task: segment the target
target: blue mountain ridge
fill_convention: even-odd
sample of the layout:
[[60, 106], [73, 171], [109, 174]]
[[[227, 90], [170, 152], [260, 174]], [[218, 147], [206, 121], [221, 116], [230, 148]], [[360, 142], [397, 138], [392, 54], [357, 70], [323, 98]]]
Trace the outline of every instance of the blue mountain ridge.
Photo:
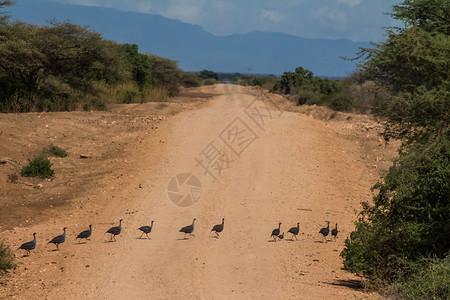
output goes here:
[[226, 36], [216, 36], [207, 32], [197, 25], [193, 25], [170, 19], [157, 15], [132, 12], [126, 12], [111, 8], [65, 4], [43, 0], [18, 0], [15, 5], [7, 9], [12, 21], [17, 20], [40, 25], [45, 25], [50, 20], [62, 21], [69, 20], [73, 23], [85, 26], [102, 34], [103, 37], [121, 43], [129, 43], [138, 44], [140, 52], [153, 54], [179, 61], [179, 67], [186, 71], [199, 71], [205, 69], [212, 70], [216, 72], [231, 72], [279, 75], [286, 71], [293, 71], [296, 67], [301, 66], [312, 71], [316, 76], [343, 77], [355, 69], [354, 62], [345, 61], [340, 57], [354, 57], [359, 47], [368, 47], [369, 43], [352, 41], [343, 39], [336, 40], [324, 39], [308, 39], [282, 33], [260, 32], [251, 32], [244, 34], [237, 34]]

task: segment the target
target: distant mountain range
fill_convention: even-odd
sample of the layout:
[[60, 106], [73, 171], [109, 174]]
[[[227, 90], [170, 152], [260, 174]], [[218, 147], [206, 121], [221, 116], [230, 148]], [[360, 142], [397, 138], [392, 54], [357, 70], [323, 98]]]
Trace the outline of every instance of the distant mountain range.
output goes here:
[[205, 69], [212, 70], [216, 72], [231, 72], [279, 75], [286, 71], [293, 71], [296, 67], [301, 66], [312, 71], [315, 75], [335, 77], [345, 76], [355, 68], [354, 63], [340, 59], [340, 57], [353, 57], [360, 47], [367, 47], [370, 43], [354, 42], [349, 40], [307, 39], [281, 33], [255, 32], [225, 36], [216, 36], [205, 31], [200, 26], [188, 24], [156, 15], [132, 12], [126, 12], [110, 8], [63, 4], [44, 0], [18, 0], [15, 6], [7, 8], [12, 20], [19, 20], [34, 24], [43, 25], [49, 20], [54, 19], [58, 21], [69, 20], [74, 23], [88, 26], [93, 30], [99, 32], [107, 39], [113, 40], [119, 43], [130, 43], [137, 44], [141, 52], [154, 54], [179, 61], [179, 67], [186, 71], [199, 71]]

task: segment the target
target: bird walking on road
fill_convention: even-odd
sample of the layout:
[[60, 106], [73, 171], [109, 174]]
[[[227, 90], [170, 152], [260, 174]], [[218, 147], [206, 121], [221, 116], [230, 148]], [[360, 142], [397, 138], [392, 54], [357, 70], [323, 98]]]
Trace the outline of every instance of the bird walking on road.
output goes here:
[[280, 228], [282, 223], [280, 221], [279, 226], [279, 227], [273, 230], [271, 236], [269, 237], [273, 237], [275, 242], [276, 242], [276, 238], [280, 233]]
[[284, 231], [282, 234], [278, 235], [278, 237], [280, 240], [284, 239]]
[[185, 238], [186, 238], [186, 234], [191, 234], [189, 235], [193, 236], [192, 232], [194, 231], [194, 223], [196, 220], [194, 217], [192, 224], [184, 227], [179, 230], [179, 232], [183, 232], [185, 234], [184, 237]]
[[329, 235], [329, 226], [330, 222], [329, 221], [325, 221], [327, 222], [327, 227], [322, 228], [319, 232], [321, 234], [322, 234], [325, 239], [326, 243], [327, 241], [326, 237]]
[[64, 231], [63, 234], [60, 235], [55, 237], [47, 243], [52, 243], [56, 245], [56, 250], [59, 250], [59, 244], [60, 244], [65, 242], [66, 234], [66, 227], [64, 227], [63, 230]]
[[80, 243], [82, 239], [89, 240], [87, 239], [91, 236], [92, 232], [92, 225], [89, 225], [89, 230], [86, 230], [81, 232], [77, 235], [76, 239], [79, 239], [78, 243], [79, 241]]
[[119, 226], [113, 227], [112, 227], [105, 233], [109, 233], [111, 234], [110, 239], [110, 241], [112, 241], [114, 237], [114, 241], [116, 241], [115, 236], [120, 234], [121, 232], [121, 222], [124, 220], [120, 219], [119, 224]]
[[293, 238], [295, 237], [296, 241], [297, 239], [298, 241], [297, 236], [299, 233], [299, 224], [298, 222], [296, 227], [294, 227], [290, 228], [288, 232], [289, 233], [293, 234], [292, 235], [292, 239]]
[[142, 231], [142, 232], [141, 236], [138, 238], [142, 238], [142, 235], [145, 233], [148, 239], [150, 239], [148, 235], [150, 233], [151, 233], [154, 221], [152, 219], [150, 226], [143, 226], [138, 229]]
[[215, 225], [212, 229], [211, 232], [213, 232], [214, 231], [218, 238], [219, 236], [220, 238], [219, 233], [223, 231], [224, 227], [224, 218], [222, 218], [222, 223], [220, 224]]
[[35, 249], [36, 245], [36, 233], [33, 233], [34, 238], [33, 240], [22, 244], [17, 250], [21, 249], [26, 250], [27, 254], [25, 255], [27, 256], [29, 255], [31, 250]]
[[338, 225], [336, 222], [336, 227], [333, 229], [332, 229], [331, 233], [334, 238], [335, 242], [338, 234], [338, 230], [337, 225]]

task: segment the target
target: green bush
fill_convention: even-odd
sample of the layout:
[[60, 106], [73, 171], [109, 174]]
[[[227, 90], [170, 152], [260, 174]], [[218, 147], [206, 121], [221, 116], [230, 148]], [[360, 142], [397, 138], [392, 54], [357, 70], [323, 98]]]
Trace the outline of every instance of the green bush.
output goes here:
[[213, 85], [218, 83], [218, 81], [214, 79], [207, 79], [205, 80], [204, 81], [204, 85]]
[[450, 299], [450, 255], [443, 259], [423, 259], [417, 263], [411, 264], [409, 268], [413, 270], [411, 276], [399, 279], [398, 281], [386, 287], [383, 292], [388, 298], [411, 299]]
[[334, 94], [328, 97], [325, 103], [330, 108], [337, 111], [351, 111], [353, 107], [353, 104], [351, 100], [346, 95], [338, 93], [339, 94]]
[[200, 77], [196, 74], [195, 73], [183, 72], [181, 75], [181, 84], [182, 86], [187, 88], [192, 87], [199, 87], [201, 84]]
[[42, 153], [46, 156], [53, 156], [63, 158], [68, 156], [68, 153], [63, 149], [59, 147], [52, 144], [47, 147], [43, 149]]
[[14, 261], [14, 257], [9, 246], [5, 244], [5, 242], [4, 241], [0, 241], [0, 275], [5, 272], [9, 269], [11, 269], [15, 267]]
[[307, 92], [301, 92], [298, 94], [297, 103], [298, 107], [300, 105], [321, 105], [322, 103], [319, 96], [316, 94], [312, 92]]
[[352, 241], [347, 241], [345, 248], [340, 255], [344, 258], [344, 267], [352, 271], [365, 273], [368, 277], [376, 280], [391, 281], [410, 276], [409, 272], [418, 272], [408, 267], [431, 254], [438, 258], [444, 258], [450, 250], [450, 208], [449, 196], [450, 192], [450, 141], [449, 137], [450, 129], [448, 128], [408, 147], [404, 148], [386, 175], [384, 181], [374, 186], [377, 191], [373, 203], [363, 203], [362, 217], [356, 223], [358, 230], [358, 238]]
[[36, 159], [30, 160], [28, 165], [23, 167], [21, 173], [22, 176], [27, 177], [32, 177], [49, 178], [53, 176], [54, 172], [51, 168], [52, 165], [49, 159], [38, 157]]

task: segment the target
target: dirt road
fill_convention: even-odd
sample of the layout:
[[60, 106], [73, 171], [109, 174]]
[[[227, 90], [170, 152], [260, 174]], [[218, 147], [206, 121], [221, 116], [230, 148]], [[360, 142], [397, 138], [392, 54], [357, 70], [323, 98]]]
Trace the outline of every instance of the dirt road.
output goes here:
[[[394, 148], [386, 148], [379, 143], [375, 133], [356, 126], [353, 120], [324, 121], [296, 112], [279, 97], [263, 94], [253, 89], [230, 85], [217, 85], [201, 89], [217, 95], [209, 101], [158, 123], [158, 130], [148, 134], [143, 130], [130, 133], [126, 147], [105, 161], [105, 173], [78, 183], [73, 192], [74, 200], [28, 226], [15, 226], [1, 232], [7, 241], [16, 248], [23, 242], [30, 240], [33, 232], [38, 233], [38, 247], [28, 258], [16, 253], [19, 265], [6, 285], [0, 286], [0, 297], [66, 299], [217, 299], [223, 298], [256, 299], [342, 299], [375, 297], [362, 291], [358, 278], [342, 270], [340, 255], [346, 237], [353, 228], [352, 222], [361, 201], [370, 199], [370, 186], [378, 179], [379, 167], [386, 167]], [[323, 242], [318, 232], [329, 220], [332, 228], [337, 223], [340, 232], [336, 241]], [[64, 226], [68, 226], [68, 238], [59, 251], [53, 251], [53, 245], [45, 245], [51, 237], [61, 233]], [[85, 244], [75, 243], [75, 235], [89, 226], [93, 224], [93, 238]], [[108, 242], [107, 228], [118, 225], [119, 219], [123, 219], [123, 230], [115, 242]], [[151, 239], [139, 239], [138, 227], [150, 224], [151, 219], [155, 221]], [[179, 173], [179, 178], [197, 178], [201, 187], [195, 183], [180, 184], [178, 193], [171, 180]], [[268, 237], [280, 221], [286, 239], [274, 242]], [[194, 236], [184, 239], [178, 229], [191, 223], [196, 218]], [[218, 239], [210, 231], [213, 225], [219, 223], [225, 217], [225, 228]], [[287, 231], [300, 222], [299, 241], [292, 240]], [[178, 205], [173, 202], [191, 194]], [[168, 188], [174, 192], [169, 198]]]

